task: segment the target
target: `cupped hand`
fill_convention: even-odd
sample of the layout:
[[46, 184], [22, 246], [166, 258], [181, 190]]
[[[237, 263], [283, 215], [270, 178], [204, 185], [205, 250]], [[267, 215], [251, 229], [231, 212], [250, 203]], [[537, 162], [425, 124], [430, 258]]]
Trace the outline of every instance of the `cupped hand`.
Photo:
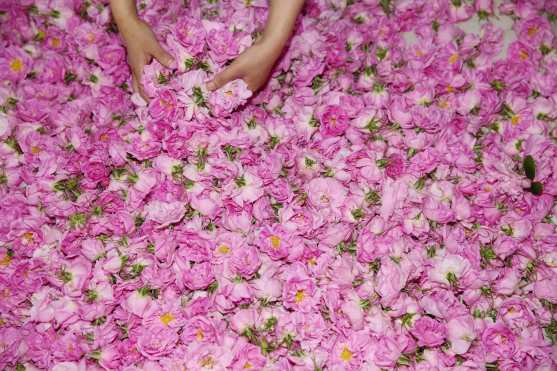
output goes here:
[[128, 63], [132, 73], [132, 86], [134, 91], [138, 93], [148, 102], [148, 97], [145, 93], [141, 82], [143, 73], [144, 66], [152, 61], [153, 57], [160, 63], [166, 67], [172, 68], [174, 61], [172, 56], [162, 48], [153, 32], [147, 23], [139, 19], [135, 19], [128, 22], [120, 28], [127, 50]]
[[208, 89], [212, 91], [219, 89], [227, 83], [236, 79], [243, 79], [251, 91], [255, 92], [265, 85], [276, 61], [282, 50], [282, 47], [262, 40], [259, 40], [236, 58], [231, 65], [216, 75], [207, 85]]

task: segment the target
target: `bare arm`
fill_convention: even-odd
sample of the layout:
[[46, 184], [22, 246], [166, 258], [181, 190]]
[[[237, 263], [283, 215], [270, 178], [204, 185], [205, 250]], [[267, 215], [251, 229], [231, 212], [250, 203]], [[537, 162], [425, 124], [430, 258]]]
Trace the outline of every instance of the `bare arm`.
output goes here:
[[208, 84], [208, 89], [213, 90], [218, 89], [230, 81], [240, 78], [244, 79], [250, 89], [254, 92], [264, 86], [273, 67], [276, 61], [280, 55], [292, 32], [298, 15], [303, 7], [304, 0], [270, 0], [270, 7], [267, 22], [261, 38], [237, 58], [230, 66], [220, 73]]
[[152, 58], [156, 59], [162, 64], [168, 67], [172, 67], [173, 61], [173, 57], [161, 47], [154, 34], [151, 30], [148, 24], [138, 18], [136, 7], [135, 0], [110, 0], [110, 4], [113, 17], [121, 34], [127, 49], [128, 59], [132, 74], [132, 83], [134, 91], [140, 93], [147, 101], [147, 97], [141, 84], [141, 80], [144, 66], [149, 63]]

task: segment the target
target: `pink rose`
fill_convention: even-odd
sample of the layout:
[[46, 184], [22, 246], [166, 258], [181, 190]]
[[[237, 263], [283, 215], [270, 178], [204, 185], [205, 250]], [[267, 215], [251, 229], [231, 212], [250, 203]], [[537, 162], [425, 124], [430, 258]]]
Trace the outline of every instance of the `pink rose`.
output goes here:
[[504, 325], [499, 323], [486, 328], [484, 331], [481, 338], [483, 347], [487, 353], [487, 361], [494, 361], [500, 359], [511, 359], [517, 350], [516, 338], [515, 334], [507, 327]]
[[262, 370], [265, 367], [267, 360], [261, 353], [261, 348], [257, 346], [247, 343], [242, 348], [237, 351], [236, 356], [230, 368], [234, 371], [242, 371], [248, 369]]
[[444, 325], [437, 321], [427, 316], [423, 316], [416, 321], [410, 331], [418, 340], [418, 345], [421, 346], [433, 347], [441, 345], [444, 341], [447, 335], [447, 331]]
[[177, 102], [175, 94], [170, 90], [163, 90], [153, 99], [151, 101], [149, 105], [149, 113], [154, 120], [162, 120], [160, 119], [170, 120], [174, 119], [177, 113]]
[[282, 300], [285, 307], [289, 309], [298, 310], [304, 312], [308, 312], [312, 309], [315, 302], [314, 294], [316, 290], [315, 283], [311, 279], [300, 277], [293, 277], [286, 282], [283, 287]]
[[199, 290], [204, 289], [212, 283], [215, 279], [213, 271], [211, 264], [207, 262], [195, 264], [191, 268], [184, 271], [182, 278], [185, 286], [191, 290]]
[[163, 148], [167, 151], [169, 155], [176, 159], [180, 159], [184, 158], [191, 153], [191, 149], [188, 143], [189, 138], [188, 136], [184, 136], [178, 133], [174, 132], [167, 137], [163, 142]]
[[349, 125], [349, 118], [343, 108], [337, 105], [331, 105], [326, 107], [320, 118], [321, 128], [321, 133], [325, 136], [338, 136], [344, 134]]
[[156, 325], [151, 327], [143, 329], [137, 341], [137, 348], [142, 355], [149, 359], [155, 360], [159, 359], [172, 352], [175, 348], [175, 346], [178, 341], [179, 337], [175, 329], [161, 325]]
[[398, 178], [399, 177], [403, 174], [404, 170], [404, 160], [402, 156], [398, 154], [394, 154], [388, 157], [388, 162], [387, 166], [385, 170], [386, 175], [394, 179]]
[[165, 202], [154, 200], [145, 206], [145, 210], [147, 214], [146, 220], [151, 220], [164, 226], [180, 221], [185, 213], [184, 203], [179, 201], [169, 202]]
[[98, 182], [100, 181], [104, 182], [108, 181], [108, 178], [110, 174], [109, 169], [103, 163], [92, 161], [94, 162], [89, 162], [84, 165], [83, 169], [82, 169], [87, 179], [88, 179], [94, 182]]
[[204, 316], [197, 316], [190, 319], [183, 328], [180, 337], [182, 342], [186, 344], [193, 342], [197, 342], [207, 344], [215, 343], [222, 336], [221, 329], [215, 326], [215, 321]]
[[211, 107], [211, 110], [216, 117], [226, 117], [230, 115], [234, 109], [243, 104], [252, 96], [252, 93], [243, 79], [238, 79], [229, 82], [219, 89], [210, 93], [208, 98], [208, 102]]
[[285, 258], [288, 254], [292, 246], [291, 242], [291, 238], [289, 234], [282, 226], [277, 224], [271, 227], [266, 227], [260, 231], [259, 242], [258, 246], [260, 247], [261, 251], [267, 254], [272, 260], [279, 260]]
[[251, 278], [255, 272], [260, 268], [261, 262], [258, 251], [253, 245], [248, 245], [242, 248], [234, 249], [232, 253], [231, 264], [235, 272], [245, 279]]
[[318, 209], [325, 208], [338, 209], [343, 205], [347, 195], [347, 191], [343, 184], [336, 179], [327, 177], [328, 178], [316, 178], [310, 181], [307, 187], [308, 198], [311, 204]]
[[178, 40], [189, 52], [195, 55], [200, 54], [203, 50], [205, 46], [205, 31], [201, 23], [198, 19], [187, 17], [180, 17], [179, 20], [175, 26], [175, 33]]
[[206, 40], [210, 50], [210, 54], [213, 60], [218, 63], [221, 64], [230, 59], [234, 58], [239, 54], [240, 50], [239, 46], [231, 32], [223, 27], [219, 30], [215, 29], [209, 30], [206, 36]]
[[447, 322], [447, 337], [451, 344], [451, 350], [456, 354], [463, 354], [467, 352], [476, 336], [473, 319], [469, 316], [463, 316], [452, 318]]

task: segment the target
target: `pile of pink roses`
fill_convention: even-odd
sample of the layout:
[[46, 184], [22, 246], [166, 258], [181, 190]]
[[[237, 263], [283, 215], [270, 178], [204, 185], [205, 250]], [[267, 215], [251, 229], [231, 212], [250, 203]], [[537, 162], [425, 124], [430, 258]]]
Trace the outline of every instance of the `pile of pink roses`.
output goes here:
[[[153, 63], [146, 68], [144, 79], [149, 104], [131, 93], [126, 55], [105, 0], [0, 0], [0, 368], [8, 370], [326, 370], [554, 370], [557, 366], [557, 52], [552, 26], [557, 14], [555, 0], [505, 1], [498, 10], [513, 17], [516, 37], [502, 58], [503, 32], [491, 23], [495, 6], [488, 0], [361, 0], [308, 0], [290, 43], [265, 89], [253, 97], [240, 79], [211, 94], [204, 83], [251, 44], [266, 21], [266, 0], [138, 1], [139, 11], [177, 61], [172, 70]], [[479, 34], [466, 34], [456, 24], [478, 14], [483, 23]], [[404, 32], [414, 32], [418, 42], [406, 43]]]

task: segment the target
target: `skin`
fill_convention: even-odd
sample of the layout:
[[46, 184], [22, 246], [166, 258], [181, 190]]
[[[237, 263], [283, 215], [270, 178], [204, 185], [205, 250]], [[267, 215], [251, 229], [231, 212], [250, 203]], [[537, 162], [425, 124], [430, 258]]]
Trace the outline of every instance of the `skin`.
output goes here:
[[[279, 57], [291, 34], [297, 17], [302, 8], [304, 0], [270, 0], [269, 14], [265, 28], [261, 36], [254, 44], [235, 59], [233, 63], [224, 70], [215, 75], [213, 79], [207, 84], [208, 90], [216, 90], [230, 81], [237, 79], [243, 79], [251, 90], [255, 92], [264, 86], [274, 65]], [[127, 49], [128, 61], [132, 74], [132, 85], [134, 90], [147, 100], [141, 82], [144, 66], [154, 58], [163, 65], [170, 68], [174, 67], [175, 63], [172, 56], [162, 48], [148, 24], [138, 17], [136, 8], [135, 0], [110, 0], [111, 9], [114, 19], [117, 24]]]

